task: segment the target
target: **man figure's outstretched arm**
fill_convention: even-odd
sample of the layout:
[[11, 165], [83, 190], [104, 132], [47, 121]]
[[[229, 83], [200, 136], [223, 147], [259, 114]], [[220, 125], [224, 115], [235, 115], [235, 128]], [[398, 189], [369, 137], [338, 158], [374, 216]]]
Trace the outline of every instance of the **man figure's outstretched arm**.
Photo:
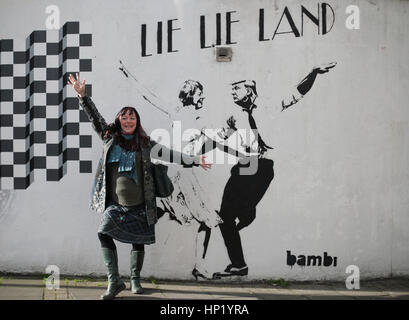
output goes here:
[[335, 67], [337, 63], [333, 62], [326, 64], [314, 68], [297, 86], [298, 95], [293, 95], [286, 101], [282, 99], [282, 111], [283, 111], [298, 102], [312, 87], [318, 74], [322, 74], [326, 73], [331, 69]]

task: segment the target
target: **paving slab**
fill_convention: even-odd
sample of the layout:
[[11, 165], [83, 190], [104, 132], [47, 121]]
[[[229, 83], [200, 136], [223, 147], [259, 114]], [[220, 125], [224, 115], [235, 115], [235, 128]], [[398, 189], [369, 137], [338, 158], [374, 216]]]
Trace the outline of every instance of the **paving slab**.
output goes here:
[[45, 285], [44, 286], [43, 280], [21, 279], [16, 279], [2, 278], [0, 286], [0, 300], [43, 300], [44, 289]]
[[162, 292], [165, 296], [174, 299], [183, 299], [184, 296], [193, 299], [246, 299], [251, 300], [256, 298], [250, 291], [248, 288], [236, 287], [207, 286], [194, 284], [185, 284], [167, 283], [162, 284], [158, 284], [158, 287]]
[[[130, 283], [124, 279], [127, 289], [121, 292], [116, 299], [121, 300], [189, 300], [193, 299], [198, 300], [324, 300], [409, 300], [409, 279], [390, 279], [367, 281], [361, 281], [360, 290], [347, 290], [344, 283], [317, 282], [311, 283], [293, 282], [287, 283], [285, 287], [270, 283], [226, 283], [175, 281], [160, 280], [156, 281], [142, 280], [141, 283], [145, 290], [144, 294], [135, 295], [130, 290]], [[50, 290], [46, 288], [44, 280], [40, 279], [0, 277], [0, 300], [99, 300], [101, 295], [105, 292], [107, 285], [107, 280], [75, 279], [68, 279], [60, 280], [60, 288]]]

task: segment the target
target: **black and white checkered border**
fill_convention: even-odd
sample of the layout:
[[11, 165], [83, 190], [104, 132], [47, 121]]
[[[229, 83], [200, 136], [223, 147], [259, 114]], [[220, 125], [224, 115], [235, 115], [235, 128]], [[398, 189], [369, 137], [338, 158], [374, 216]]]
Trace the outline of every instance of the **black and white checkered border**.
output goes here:
[[[28, 188], [33, 181], [58, 181], [73, 167], [77, 167], [80, 173], [92, 173], [91, 149], [92, 145], [91, 127], [88, 118], [79, 107], [78, 100], [72, 89], [67, 86], [67, 78], [69, 73], [81, 72], [83, 78], [87, 78], [87, 73], [92, 72], [92, 34], [89, 25], [77, 22], [66, 22], [60, 30], [49, 30], [35, 31], [24, 41], [9, 39], [0, 41], [0, 103], [1, 107], [0, 118], [1, 122], [0, 133], [0, 188], [3, 190]], [[92, 85], [86, 84], [87, 95], [92, 96]]]

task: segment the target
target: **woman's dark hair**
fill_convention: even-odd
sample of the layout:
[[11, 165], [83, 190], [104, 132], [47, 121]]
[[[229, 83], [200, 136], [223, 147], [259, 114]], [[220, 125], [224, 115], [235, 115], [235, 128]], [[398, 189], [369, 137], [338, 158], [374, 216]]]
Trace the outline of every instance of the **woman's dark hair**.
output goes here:
[[[117, 142], [121, 147], [128, 151], [133, 151], [140, 150], [141, 146], [147, 147], [149, 144], [149, 138], [144, 130], [141, 125], [140, 117], [136, 109], [130, 106], [126, 106], [121, 109], [116, 116], [114, 122], [108, 125], [107, 132], [106, 130], [105, 138], [112, 136]], [[122, 131], [120, 121], [120, 116], [127, 114], [135, 114], [137, 121], [137, 125], [134, 134], [134, 139], [130, 140], [125, 139], [122, 135]]]

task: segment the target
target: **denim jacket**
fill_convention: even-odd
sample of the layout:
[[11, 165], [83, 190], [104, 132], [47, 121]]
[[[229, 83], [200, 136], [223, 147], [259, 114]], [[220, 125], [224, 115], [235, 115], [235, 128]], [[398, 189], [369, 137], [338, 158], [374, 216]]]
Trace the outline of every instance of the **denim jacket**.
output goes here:
[[[102, 214], [106, 208], [106, 198], [107, 194], [106, 189], [106, 166], [107, 156], [114, 140], [111, 136], [106, 138], [105, 135], [108, 125], [89, 96], [79, 97], [80, 105], [87, 115], [91, 122], [92, 126], [103, 142], [103, 148], [102, 155], [98, 164], [92, 189], [90, 203], [90, 208]], [[157, 223], [157, 214], [155, 190], [154, 180], [152, 174], [152, 168], [151, 157], [163, 160], [161, 154], [171, 155], [169, 161], [178, 163], [186, 167], [198, 166], [200, 162], [200, 157], [192, 157], [167, 148], [157, 143], [149, 138], [150, 142], [149, 147], [142, 147], [141, 150], [142, 157], [143, 177], [144, 188], [145, 206], [148, 224], [151, 225]], [[157, 152], [151, 152], [154, 147]]]

